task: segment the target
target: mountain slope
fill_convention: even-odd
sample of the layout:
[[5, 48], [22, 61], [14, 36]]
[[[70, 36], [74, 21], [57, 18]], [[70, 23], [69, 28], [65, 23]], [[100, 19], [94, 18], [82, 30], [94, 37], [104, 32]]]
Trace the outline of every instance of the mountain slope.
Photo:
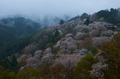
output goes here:
[[40, 24], [33, 21], [32, 20], [21, 17], [16, 17], [14, 18], [4, 18], [0, 20], [0, 39], [1, 37], [0, 42], [0, 46], [1, 46], [5, 43], [9, 42], [16, 39], [25, 37], [31, 35], [31, 34], [36, 32], [37, 31], [41, 28]]
[[[91, 79], [95, 77], [97, 79], [97, 78], [101, 78], [103, 79], [106, 76], [108, 64], [106, 58], [107, 60], [106, 54], [108, 57], [108, 54], [99, 50], [103, 44], [108, 42], [112, 42], [117, 32], [112, 30], [107, 30], [107, 27], [106, 29], [105, 24], [108, 23], [104, 20], [99, 20], [101, 19], [97, 18], [99, 16], [89, 16], [92, 18], [94, 17], [98, 19], [94, 20], [93, 21], [88, 23], [88, 25], [85, 25], [86, 18], [81, 19], [79, 16], [77, 16], [69, 21], [62, 24], [58, 24], [53, 26], [50, 26], [33, 36], [32, 39], [34, 42], [25, 47], [20, 55], [17, 60], [19, 62], [26, 62], [26, 65], [23, 66], [19, 69], [25, 71], [23, 70], [30, 67], [32, 68], [36, 68], [41, 67], [39, 68], [43, 69], [43, 73], [46, 68], [50, 71], [45, 73], [48, 73], [41, 76], [43, 78], [50, 75], [53, 75], [49, 77], [56, 78], [56, 75], [60, 76], [62, 78], [66, 78], [64, 79], [71, 78], [75, 79], [80, 78], [91, 78]], [[62, 73], [63, 69], [67, 74]], [[45, 69], [44, 67], [45, 64]], [[106, 71], [104, 72], [101, 71]]]
[[[114, 27], [113, 23], [107, 26], [106, 25], [106, 24], [110, 24], [105, 20], [100, 18], [99, 19], [97, 13], [92, 14], [94, 15], [89, 16], [85, 14], [80, 17], [79, 16], [75, 17], [69, 21], [59, 24], [52, 26], [46, 27], [42, 29], [35, 34], [30, 38], [29, 39], [31, 42], [23, 48], [20, 52], [16, 52], [14, 56], [13, 54], [12, 56], [1, 61], [1, 66], [8, 68], [12, 67], [12, 69], [16, 70], [20, 69], [20, 71], [18, 71], [17, 76], [19, 78], [29, 76], [29, 75], [25, 73], [29, 73], [33, 76], [28, 77], [31, 78], [45, 78], [52, 79], [50, 78], [57, 79], [107, 79], [119, 79], [120, 75], [119, 71], [120, 67], [119, 62], [120, 64], [120, 52], [119, 54], [120, 46], [120, 41], [119, 43], [120, 37], [120, 33], [118, 33], [119, 29], [108, 29], [108, 27]], [[14, 65], [12, 63], [15, 63], [16, 60], [19, 63]], [[10, 66], [5, 66], [10, 62]], [[14, 57], [15, 61], [12, 61]], [[86, 21], [88, 22], [86, 25]]]

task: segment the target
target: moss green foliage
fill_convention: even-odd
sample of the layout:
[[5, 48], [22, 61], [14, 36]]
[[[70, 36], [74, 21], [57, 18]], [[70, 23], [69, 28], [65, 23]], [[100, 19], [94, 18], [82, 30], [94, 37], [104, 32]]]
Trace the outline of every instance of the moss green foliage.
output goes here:
[[75, 68], [73, 72], [74, 78], [75, 79], [92, 79], [90, 75], [90, 70], [92, 70], [92, 66], [95, 62], [94, 58], [92, 57], [95, 55], [89, 55], [85, 56], [82, 60], [79, 61], [81, 62], [78, 62], [76, 67]]
[[17, 74], [18, 79], [32, 79], [30, 78], [35, 79], [40, 79], [41, 77], [40, 73], [41, 75], [40, 69], [28, 68], [27, 68], [23, 70], [19, 70], [19, 72]]
[[5, 70], [4, 68], [0, 66], [0, 79], [18, 79], [14, 72], [10, 72], [9, 69]]
[[19, 70], [19, 72], [17, 74], [18, 79], [31, 79], [29, 78], [37, 79], [41, 79], [39, 78], [46, 79], [69, 79], [70, 77], [69, 78], [69, 73], [67, 69], [68, 68], [66, 68], [60, 64], [58, 64], [51, 66], [46, 63], [40, 68], [28, 68], [21, 70]]
[[[105, 77], [111, 79], [120, 79], [120, 51], [119, 53], [120, 49], [120, 33], [118, 33], [118, 34], [114, 36], [114, 38], [113, 42], [109, 42], [102, 45], [101, 50], [107, 52], [105, 53], [109, 56], [106, 57], [107, 61], [107, 62], [109, 65], [108, 71], [107, 69], [105, 72]], [[111, 70], [112, 73], [110, 73]], [[112, 78], [111, 76], [112, 74]]]
[[14, 68], [13, 72], [14, 71], [16, 74], [18, 72], [20, 68], [26, 65], [26, 62], [24, 61], [20, 61], [22, 62], [18, 62]]

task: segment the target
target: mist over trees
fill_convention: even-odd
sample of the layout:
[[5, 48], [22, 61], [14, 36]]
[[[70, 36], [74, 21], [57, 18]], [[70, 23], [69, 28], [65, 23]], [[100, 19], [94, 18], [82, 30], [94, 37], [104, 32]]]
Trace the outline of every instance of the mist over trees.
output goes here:
[[[60, 20], [58, 24], [51, 26], [46, 27], [39, 29], [38, 26], [40, 24], [28, 19], [22, 18], [14, 18], [4, 19], [0, 20], [1, 27], [2, 31], [6, 33], [10, 33], [12, 37], [15, 34], [17, 34], [16, 40], [11, 39], [12, 41], [8, 43], [7, 43], [0, 47], [0, 79], [9, 79], [7, 78], [14, 79], [61, 79], [120, 79], [120, 52], [119, 54], [120, 48], [120, 36], [119, 29], [107, 29], [105, 25], [109, 22], [110, 23], [111, 23], [110, 27], [115, 26], [119, 28], [118, 24], [120, 23], [118, 19], [120, 19], [118, 14], [119, 9], [115, 9], [111, 8], [109, 12], [109, 10], [102, 10], [98, 12], [91, 15], [84, 13], [80, 16], [73, 17], [73, 18], [67, 21], [61, 20]], [[48, 23], [48, 19], [45, 19], [46, 23]], [[32, 34], [28, 35], [26, 33], [30, 34], [29, 33], [29, 31]], [[15, 31], [14, 33], [14, 29], [18, 29]], [[8, 32], [4, 30], [7, 29]], [[21, 36], [22, 34], [26, 36]], [[13, 31], [9, 31], [10, 29]], [[11, 37], [6, 37], [9, 38]]]

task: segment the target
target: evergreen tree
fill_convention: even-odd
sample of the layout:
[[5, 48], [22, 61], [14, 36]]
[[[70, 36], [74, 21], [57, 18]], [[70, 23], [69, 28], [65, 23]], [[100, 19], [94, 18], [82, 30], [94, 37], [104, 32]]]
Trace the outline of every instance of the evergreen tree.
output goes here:
[[85, 20], [84, 24], [89, 25], [90, 22], [89, 17], [88, 17], [86, 21]]
[[65, 22], [62, 20], [61, 19], [60, 24], [63, 24]]
[[56, 38], [59, 34], [59, 32], [57, 28], [54, 35]]
[[17, 57], [16, 59], [15, 55], [12, 56], [11, 66], [14, 67], [17, 65]]
[[86, 13], [84, 13], [79, 17], [82, 19], [88, 18], [90, 16]]

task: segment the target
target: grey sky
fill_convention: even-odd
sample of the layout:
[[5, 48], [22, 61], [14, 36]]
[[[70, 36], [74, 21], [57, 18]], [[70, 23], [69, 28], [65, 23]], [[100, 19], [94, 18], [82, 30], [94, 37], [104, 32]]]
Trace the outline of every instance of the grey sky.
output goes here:
[[119, 8], [120, 2], [120, 0], [0, 0], [0, 17], [8, 15], [13, 15], [15, 14], [31, 16], [41, 16], [49, 14], [50, 15], [61, 16], [65, 14], [74, 16], [76, 15], [80, 15], [85, 12], [89, 14], [91, 14], [98, 11], [102, 9], [110, 9], [111, 7], [114, 8]]

